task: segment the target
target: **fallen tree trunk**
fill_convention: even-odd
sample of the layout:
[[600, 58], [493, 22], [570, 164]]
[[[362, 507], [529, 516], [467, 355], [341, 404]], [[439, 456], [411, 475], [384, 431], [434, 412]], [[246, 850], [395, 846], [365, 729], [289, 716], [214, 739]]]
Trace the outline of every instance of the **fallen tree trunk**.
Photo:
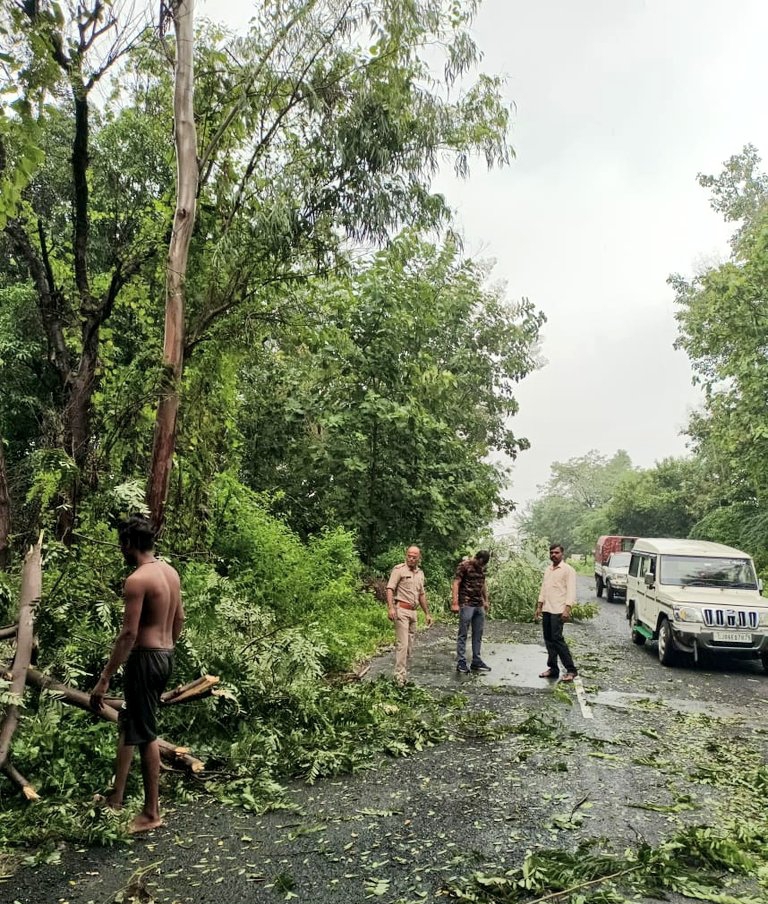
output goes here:
[[0, 627], [0, 640], [5, 639], [9, 639], [16, 636], [17, 632], [17, 625], [13, 624], [8, 626]]
[[34, 620], [42, 589], [42, 570], [41, 559], [42, 533], [36, 544], [30, 548], [26, 555], [23, 567], [16, 637], [16, 650], [11, 671], [9, 691], [18, 702], [12, 702], [7, 706], [4, 720], [0, 730], [0, 768], [7, 762], [12, 737], [19, 722], [19, 705], [23, 696], [34, 643]]
[[[104, 705], [97, 715], [90, 707], [90, 695], [84, 692], [69, 687], [50, 678], [34, 668], [30, 668], [27, 673], [27, 680], [30, 684], [57, 694], [66, 702], [111, 722], [118, 722], [118, 711], [112, 706]], [[196, 774], [204, 771], [204, 762], [189, 754], [189, 748], [173, 744], [158, 737], [158, 743], [162, 757], [176, 766], [183, 766]]]

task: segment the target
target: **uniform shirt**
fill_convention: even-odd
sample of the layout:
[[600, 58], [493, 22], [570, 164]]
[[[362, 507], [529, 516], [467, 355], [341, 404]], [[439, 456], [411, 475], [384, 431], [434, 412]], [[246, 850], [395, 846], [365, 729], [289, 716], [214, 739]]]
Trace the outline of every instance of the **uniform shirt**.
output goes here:
[[401, 563], [392, 570], [387, 586], [387, 590], [392, 590], [396, 602], [400, 600], [414, 607], [418, 607], [420, 595], [424, 593], [425, 587], [424, 574], [419, 567], [413, 572], [406, 563]]
[[557, 614], [562, 614], [567, 606], [572, 606], [576, 604], [576, 573], [573, 567], [562, 561], [557, 567], [550, 564], [544, 574], [538, 601], [543, 604], [542, 611]]
[[460, 606], [480, 607], [485, 605], [485, 587], [486, 577], [483, 567], [474, 559], [468, 559], [458, 564], [455, 574], [454, 579], [459, 581], [458, 596]]

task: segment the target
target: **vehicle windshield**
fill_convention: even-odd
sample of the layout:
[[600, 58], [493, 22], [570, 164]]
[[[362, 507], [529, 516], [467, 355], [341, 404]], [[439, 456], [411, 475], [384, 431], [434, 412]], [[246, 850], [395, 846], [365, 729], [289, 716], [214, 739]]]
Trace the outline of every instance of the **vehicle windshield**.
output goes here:
[[667, 585], [724, 587], [757, 590], [757, 583], [753, 565], [750, 559], [735, 558], [677, 556], [662, 556], [661, 563], [660, 582]]
[[609, 567], [628, 567], [630, 563], [631, 555], [629, 552], [613, 553], [609, 561]]

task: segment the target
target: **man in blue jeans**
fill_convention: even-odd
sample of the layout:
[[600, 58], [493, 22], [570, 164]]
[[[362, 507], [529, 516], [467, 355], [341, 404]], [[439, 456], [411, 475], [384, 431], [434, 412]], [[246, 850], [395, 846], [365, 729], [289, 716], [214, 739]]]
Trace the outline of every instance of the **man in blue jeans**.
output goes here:
[[[490, 559], [490, 552], [480, 549], [473, 558], [462, 561], [457, 567], [452, 585], [452, 611], [459, 613], [459, 628], [457, 642], [457, 671], [467, 674], [470, 670], [487, 672], [492, 669], [481, 659], [481, 647], [486, 616], [489, 607], [486, 583], [485, 569]], [[469, 668], [466, 661], [466, 641], [470, 625], [472, 633], [472, 659]]]

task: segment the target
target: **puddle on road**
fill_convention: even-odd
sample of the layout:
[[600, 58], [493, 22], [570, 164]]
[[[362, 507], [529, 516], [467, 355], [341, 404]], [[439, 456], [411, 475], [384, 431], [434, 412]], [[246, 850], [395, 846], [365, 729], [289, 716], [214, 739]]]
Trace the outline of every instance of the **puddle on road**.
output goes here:
[[[512, 687], [532, 689], [544, 689], [552, 686], [552, 681], [537, 677], [546, 667], [546, 650], [542, 644], [495, 643], [484, 640], [482, 650], [483, 659], [491, 668], [491, 672], [464, 674], [456, 673], [455, 642], [447, 640], [429, 647], [417, 647], [409, 671], [409, 677], [418, 685], [451, 689], [468, 682], [490, 687]], [[377, 658], [372, 662], [368, 677], [373, 678], [383, 674], [393, 674], [393, 654]]]

